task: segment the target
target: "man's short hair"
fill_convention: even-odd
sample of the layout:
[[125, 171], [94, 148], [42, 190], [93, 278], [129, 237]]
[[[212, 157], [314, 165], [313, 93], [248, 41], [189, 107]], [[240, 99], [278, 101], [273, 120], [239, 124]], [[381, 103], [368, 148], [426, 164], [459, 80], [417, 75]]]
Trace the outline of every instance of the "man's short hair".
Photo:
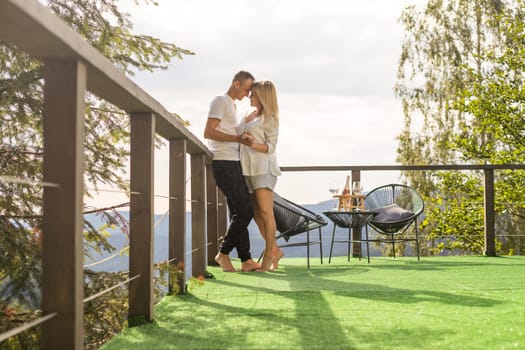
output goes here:
[[238, 71], [240, 72], [236, 73], [233, 79], [233, 81], [238, 81], [241, 83], [249, 79], [254, 80], [256, 80], [255, 79], [252, 74], [246, 71]]

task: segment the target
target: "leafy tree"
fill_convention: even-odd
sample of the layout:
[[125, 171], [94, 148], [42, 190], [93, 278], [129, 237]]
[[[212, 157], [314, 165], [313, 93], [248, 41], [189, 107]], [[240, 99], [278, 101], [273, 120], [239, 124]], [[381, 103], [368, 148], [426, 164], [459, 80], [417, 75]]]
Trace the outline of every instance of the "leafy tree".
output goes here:
[[[0, 333], [34, 317], [39, 313], [39, 283], [41, 271], [40, 252], [40, 233], [42, 202], [42, 173], [43, 141], [42, 128], [43, 92], [42, 64], [7, 43], [0, 43], [0, 234]], [[193, 53], [187, 50], [147, 35], [133, 33], [130, 16], [118, 10], [118, 0], [48, 0], [46, 5], [117, 66], [131, 76], [138, 70], [152, 71], [166, 68], [170, 61]], [[85, 196], [93, 196], [98, 190], [100, 185], [109, 185], [125, 191], [130, 190], [123, 176], [129, 149], [129, 117], [114, 106], [88, 93], [86, 97], [85, 126]], [[96, 347], [120, 327], [126, 301], [122, 292], [116, 291], [116, 295], [104, 297], [86, 305], [86, 348]], [[85, 251], [115, 251], [103, 234], [109, 225], [119, 224], [125, 229], [126, 222], [118, 221], [117, 211], [112, 210], [102, 217], [107, 223], [99, 228], [85, 222]], [[119, 274], [103, 274], [86, 271], [86, 296], [123, 279]], [[1, 344], [0, 348], [25, 349], [33, 348], [38, 335], [36, 329]], [[140, 3], [158, 5], [154, 0], [144, 0]], [[90, 312], [98, 312], [99, 318], [94, 318]]]
[[[396, 91], [403, 104], [405, 119], [404, 131], [399, 135], [398, 159], [402, 164], [482, 163], [523, 163], [523, 102], [522, 80], [524, 72], [520, 58], [525, 48], [523, 37], [523, 1], [481, 0], [429, 0], [423, 11], [409, 6], [403, 13], [401, 19], [406, 31], [399, 67], [399, 78]], [[425, 195], [428, 209], [423, 227], [430, 240], [437, 243], [431, 246], [431, 253], [446, 250], [483, 253], [482, 174], [478, 172], [466, 174], [460, 172], [430, 173], [405, 172], [406, 178]], [[519, 190], [523, 183], [523, 172], [501, 171], [496, 173], [496, 193], [498, 220], [498, 233], [507, 235], [497, 247], [503, 253], [512, 253], [524, 249], [506, 239], [518, 231], [523, 210], [523, 196]], [[507, 215], [510, 207], [518, 215]]]
[[[399, 63], [398, 80], [395, 90], [402, 103], [405, 116], [404, 130], [399, 137], [398, 160], [404, 163], [442, 164], [457, 161], [459, 156], [450, 146], [450, 136], [456, 133], [459, 125], [465, 118], [464, 113], [452, 107], [463, 90], [474, 82], [471, 72], [481, 70], [481, 51], [483, 47], [492, 45], [498, 29], [486, 20], [502, 10], [502, 1], [484, 0], [430, 0], [423, 11], [414, 6], [407, 7], [402, 14], [401, 21], [406, 30]], [[411, 180], [416, 181], [417, 174], [411, 174]], [[465, 71], [464, 66], [470, 67], [473, 69]], [[425, 178], [419, 180], [424, 186]], [[432, 185], [425, 189], [432, 190]], [[415, 130], [420, 125], [421, 130]]]
[[[482, 52], [483, 61], [486, 63], [481, 71], [471, 72], [475, 82], [472, 87], [463, 91], [454, 107], [470, 116], [469, 120], [461, 125], [460, 131], [453, 141], [452, 146], [460, 150], [465, 159], [471, 158], [494, 164], [503, 164], [508, 163], [521, 164], [525, 163], [525, 64], [522, 57], [525, 52], [525, 1], [519, 0], [508, 6], [507, 10], [491, 19], [494, 26], [498, 25], [500, 32], [499, 40], [504, 44], [499, 47], [490, 47]], [[501, 238], [504, 242], [503, 251], [511, 253], [522, 253], [523, 246], [520, 241], [514, 234], [520, 234], [520, 228], [524, 227], [525, 206], [523, 202], [524, 196], [521, 190], [525, 185], [525, 173], [521, 171], [499, 171], [497, 175], [496, 194], [498, 199], [497, 208], [499, 215], [498, 230], [506, 235]], [[471, 70], [468, 66], [464, 70]]]

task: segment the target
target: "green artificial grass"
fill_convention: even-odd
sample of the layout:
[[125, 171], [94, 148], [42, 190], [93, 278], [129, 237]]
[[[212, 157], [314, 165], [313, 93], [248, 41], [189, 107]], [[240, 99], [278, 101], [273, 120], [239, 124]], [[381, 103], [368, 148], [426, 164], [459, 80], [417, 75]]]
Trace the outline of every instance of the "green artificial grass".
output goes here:
[[305, 258], [284, 258], [278, 271], [269, 273], [225, 273], [211, 266], [208, 270], [216, 276], [185, 295], [164, 297], [155, 309], [155, 322], [138, 327], [127, 328], [104, 346], [102, 350], [144, 349], [401, 349], [525, 349], [525, 257], [499, 257], [463, 256], [459, 257], [424, 257], [418, 262], [416, 258], [373, 258], [368, 265], [366, 259], [347, 262], [345, 257], [337, 257], [329, 264], [320, 265], [318, 257], [313, 259], [311, 269], [307, 270]]

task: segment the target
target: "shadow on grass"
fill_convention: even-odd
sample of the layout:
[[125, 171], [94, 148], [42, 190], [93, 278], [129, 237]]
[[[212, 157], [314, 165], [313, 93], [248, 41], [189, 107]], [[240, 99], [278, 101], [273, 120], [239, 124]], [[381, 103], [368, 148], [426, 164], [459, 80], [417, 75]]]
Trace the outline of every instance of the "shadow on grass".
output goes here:
[[[274, 311], [233, 306], [218, 302], [213, 302], [191, 295], [168, 297], [158, 308], [158, 321], [132, 330], [133, 337], [115, 339], [112, 348], [121, 350], [128, 349], [252, 349], [266, 348], [271, 349], [333, 349], [382, 348], [387, 344], [395, 345], [406, 343], [408, 338], [413, 348], [425, 348], [425, 341], [429, 336], [439, 338], [446, 335], [444, 331], [438, 331], [424, 326], [407, 329], [396, 327], [396, 331], [388, 334], [367, 326], [366, 331], [353, 326], [341, 327], [340, 322], [331, 311], [331, 307], [325, 300], [321, 292], [303, 292], [299, 293], [282, 292], [273, 294], [290, 299], [296, 307], [286, 312], [279, 310]], [[260, 336], [260, 343], [254, 343], [248, 336], [254, 333]], [[292, 335], [286, 339], [282, 339], [283, 334]], [[426, 335], [419, 339], [418, 334]]]
[[[287, 313], [280, 310], [267, 310], [233, 306], [218, 302], [213, 302], [190, 295], [174, 297], [166, 297], [162, 305], [158, 306], [158, 317], [156, 322], [128, 330], [128, 336], [112, 340], [112, 349], [256, 349], [264, 348], [303, 349], [355, 349], [331, 313], [330, 309], [319, 292], [315, 292], [293, 297], [288, 293], [279, 293], [291, 299], [297, 307]], [[316, 324], [305, 324], [304, 317], [310, 317], [314, 310], [312, 302], [317, 304], [315, 309], [322, 309], [323, 313]], [[292, 338], [278, 339], [282, 333], [296, 335]], [[254, 340], [259, 334], [260, 342]], [[320, 348], [317, 344], [324, 344]]]
[[[264, 273], [260, 274], [260, 278], [272, 280], [285, 278], [289, 283], [289, 290], [292, 292], [311, 291], [326, 291], [339, 295], [348, 297], [395, 303], [410, 304], [424, 302], [436, 302], [444, 304], [477, 307], [491, 307], [502, 303], [501, 301], [492, 299], [447, 292], [420, 289], [398, 288], [374, 283], [346, 282], [322, 277], [326, 275], [336, 276], [339, 274], [347, 275], [347, 271], [329, 271], [325, 269], [314, 268], [310, 270], [294, 266], [286, 268], [290, 275], [286, 274], [278, 275], [274, 273]], [[216, 280], [210, 283], [220, 284], [240, 289], [245, 289], [257, 291], [275, 292], [274, 289], [266, 288], [247, 284], [230, 282], [225, 280]], [[363, 268], [359, 270], [365, 270], [368, 268]]]

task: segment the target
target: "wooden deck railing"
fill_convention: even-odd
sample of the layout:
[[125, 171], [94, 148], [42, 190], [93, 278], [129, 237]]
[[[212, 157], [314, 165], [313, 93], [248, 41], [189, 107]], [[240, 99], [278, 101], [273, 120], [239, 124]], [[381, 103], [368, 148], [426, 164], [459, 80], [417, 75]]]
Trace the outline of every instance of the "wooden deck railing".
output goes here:
[[[153, 199], [154, 139], [156, 134], [169, 141], [169, 260], [175, 263], [185, 260], [186, 202], [186, 154], [190, 154], [191, 163], [192, 233], [192, 275], [203, 275], [207, 266], [206, 249], [217, 252], [218, 232], [224, 233], [226, 223], [226, 206], [223, 197], [219, 194], [207, 167], [211, 160], [211, 153], [202, 142], [169, 113], [163, 106], [130, 80], [107, 59], [56, 16], [35, 0], [1, 0], [0, 5], [0, 40], [12, 44], [43, 63], [44, 97], [43, 123], [44, 127], [43, 202], [43, 274], [41, 284], [43, 318], [33, 324], [42, 323], [42, 347], [48, 349], [82, 349], [83, 333], [83, 244], [84, 105], [85, 92], [89, 91], [129, 113], [131, 128], [130, 161], [131, 165], [130, 242], [129, 317], [142, 318], [149, 321], [153, 319]], [[214, 253], [209, 257], [212, 264]]]

